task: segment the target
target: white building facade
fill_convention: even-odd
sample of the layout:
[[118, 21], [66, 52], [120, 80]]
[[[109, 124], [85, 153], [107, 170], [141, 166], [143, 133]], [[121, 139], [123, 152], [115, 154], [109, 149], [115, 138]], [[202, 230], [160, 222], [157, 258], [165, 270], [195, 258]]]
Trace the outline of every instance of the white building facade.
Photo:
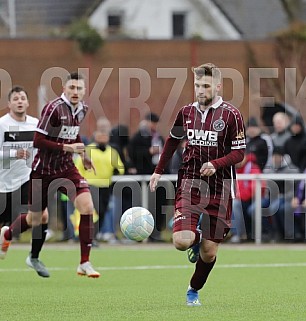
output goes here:
[[91, 16], [89, 20], [91, 25], [99, 31], [105, 38], [112, 37], [116, 37], [137, 39], [166, 40], [182, 38], [182, 39], [199, 38], [207, 40], [237, 40], [241, 39], [241, 35], [217, 6], [210, 0], [104, 0]]

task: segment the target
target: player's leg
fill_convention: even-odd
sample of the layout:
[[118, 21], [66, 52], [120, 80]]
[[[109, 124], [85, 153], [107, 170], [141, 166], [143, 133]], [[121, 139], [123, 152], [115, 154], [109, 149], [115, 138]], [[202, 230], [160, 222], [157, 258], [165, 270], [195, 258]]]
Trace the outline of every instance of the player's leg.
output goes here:
[[[194, 263], [198, 260], [200, 243], [202, 238], [201, 223], [201, 214], [205, 206], [208, 202], [206, 197], [202, 200], [201, 185], [201, 180], [185, 179], [181, 179], [179, 174], [179, 178], [177, 184], [178, 185], [175, 200], [175, 212], [173, 220], [173, 242], [176, 248], [183, 251], [187, 250], [188, 258], [190, 262]], [[206, 196], [206, 192], [202, 194]]]
[[[174, 219], [173, 230], [173, 243], [176, 249], [183, 251], [187, 251], [188, 258], [191, 263], [195, 263], [198, 259], [199, 255], [199, 251], [202, 237], [202, 232], [200, 227], [201, 221], [201, 216], [197, 214], [189, 214], [185, 213], [187, 214], [180, 215]], [[178, 222], [177, 219], [182, 220], [181, 217], [184, 217], [184, 223], [181, 221]], [[186, 227], [187, 220], [189, 222]], [[189, 219], [186, 218], [189, 217]]]
[[[0, 246], [0, 259], [4, 259], [8, 249], [10, 245], [10, 240], [5, 240], [4, 234], [9, 228], [13, 221], [18, 217], [19, 213], [16, 212], [20, 209], [20, 199], [18, 200], [16, 196], [20, 194], [20, 189], [13, 192], [4, 193], [0, 193], [0, 223], [1, 229]], [[25, 209], [25, 214], [27, 211]]]
[[[3, 216], [4, 222], [9, 223], [11, 226], [5, 226], [1, 229], [1, 233], [0, 242], [1, 243], [0, 258], [4, 259], [10, 245], [12, 238], [14, 237], [18, 238], [20, 234], [28, 229], [32, 226], [32, 214], [20, 214], [19, 216], [20, 211], [24, 213], [28, 212], [26, 204], [28, 203], [28, 188], [29, 190], [28, 182], [26, 182], [17, 190], [11, 193], [6, 193], [6, 202], [4, 202], [4, 206], [6, 203], [6, 207]], [[41, 213], [37, 213], [37, 220], [40, 221], [41, 219]], [[13, 222], [12, 224], [12, 218], [15, 218]]]
[[34, 258], [38, 259], [43, 245], [45, 241], [48, 227], [48, 211], [49, 210], [45, 209], [42, 215], [40, 224], [36, 226], [33, 225], [32, 232], [32, 242], [31, 251], [30, 253], [32, 258]]
[[[45, 240], [48, 224], [48, 213], [46, 208], [43, 213], [43, 215], [39, 205], [34, 213], [33, 210], [30, 217], [29, 215], [29, 221], [31, 217], [32, 237], [30, 257], [38, 259], [42, 246]], [[32, 198], [32, 187], [35, 188], [31, 182], [27, 181], [20, 187], [15, 196], [16, 201], [17, 199], [16, 205], [20, 204], [21, 206], [16, 207], [17, 211], [19, 208], [19, 213], [24, 213], [28, 212], [29, 202]], [[35, 200], [38, 194], [35, 194]], [[34, 225], [32, 219], [34, 216]], [[39, 191], [34, 191], [36, 193]]]
[[[9, 226], [4, 226], [1, 228], [0, 239], [0, 259], [4, 259], [6, 255], [12, 239], [14, 237], [18, 238], [20, 234], [31, 228], [33, 219], [32, 217], [32, 213], [30, 212], [28, 213], [19, 215], [13, 223]], [[35, 223], [36, 221], [40, 222], [41, 220], [41, 212], [36, 219], [35, 217]]]
[[200, 234], [196, 232], [189, 230], [183, 230], [181, 231], [173, 232], [173, 243], [176, 249], [180, 250], [181, 251], [185, 251], [189, 248], [195, 244], [198, 244], [200, 238]]
[[203, 214], [202, 213], [199, 217], [195, 233], [195, 242], [187, 249], [187, 253], [188, 259], [191, 263], [196, 263], [199, 257], [200, 245], [201, 245], [202, 237], [202, 230], [201, 226]]
[[7, 224], [11, 224], [12, 220], [12, 214], [11, 216], [12, 208], [11, 193], [0, 193], [0, 224], [1, 228], [0, 237], [0, 259], [4, 259], [11, 241], [4, 239], [4, 234], [8, 228]]
[[89, 277], [96, 278], [100, 276], [100, 273], [94, 270], [89, 260], [90, 256], [90, 252], [92, 245], [94, 231], [93, 220], [93, 204], [91, 195], [88, 189], [79, 190], [74, 202], [75, 206], [80, 213], [79, 235], [80, 243], [81, 257], [80, 264], [77, 270], [78, 275], [86, 275]]
[[198, 291], [203, 288], [204, 284], [205, 284], [210, 273], [216, 261], [216, 257], [218, 249], [218, 243], [210, 240], [203, 239], [201, 243], [200, 250], [200, 255], [195, 267], [195, 270], [190, 282], [187, 292], [187, 297], [186, 301], [188, 306], [200, 306], [201, 304], [198, 297]]
[[211, 200], [202, 216], [202, 221], [201, 225], [202, 229], [203, 237], [200, 248], [200, 254], [196, 264], [194, 273], [191, 279], [187, 292], [187, 305], [192, 306], [197, 306], [201, 305], [198, 299], [198, 291], [202, 289], [207, 280], [208, 277], [215, 264], [219, 243], [224, 240], [230, 230], [232, 206], [231, 201], [226, 202], [223, 200]]
[[199, 243], [201, 236], [197, 229], [197, 225], [199, 218], [199, 214], [197, 214], [196, 210], [192, 204], [194, 191], [192, 192], [186, 192], [192, 190], [188, 186], [186, 189], [182, 187], [182, 182], [191, 184], [189, 180], [182, 181], [179, 174], [179, 178], [177, 184], [177, 189], [175, 199], [175, 211], [173, 219], [173, 243], [175, 247], [179, 250], [184, 251], [196, 244]]
[[[39, 260], [39, 255], [40, 253], [46, 238], [47, 231], [48, 225], [48, 213], [47, 209], [45, 209], [41, 217], [41, 219], [38, 225], [36, 227], [33, 223], [32, 234], [31, 251], [26, 259], [26, 263], [27, 265], [35, 270], [39, 276], [44, 277], [49, 277], [50, 275], [48, 271], [45, 266], [41, 260]], [[37, 213], [33, 216], [38, 216]]]
[[31, 214], [31, 222], [29, 219], [29, 223], [32, 227], [32, 234], [31, 251], [26, 259], [26, 263], [29, 267], [34, 269], [40, 277], [49, 277], [50, 275], [44, 264], [39, 260], [39, 255], [41, 251], [46, 238], [47, 231], [48, 225], [48, 210], [47, 210], [49, 186], [52, 180], [51, 178], [43, 178], [35, 172], [32, 172], [31, 175], [28, 188], [23, 190], [23, 197], [24, 201], [27, 200], [30, 209], [29, 213]]
[[80, 264], [77, 269], [77, 275], [87, 275], [88, 277], [97, 278], [101, 274], [94, 270], [89, 260], [92, 244], [94, 232], [93, 217], [93, 210], [94, 210], [92, 198], [90, 192], [89, 187], [85, 179], [79, 174], [78, 170], [74, 166], [66, 175], [66, 180], [61, 179], [62, 185], [61, 192], [65, 193], [74, 204], [75, 208], [79, 211], [80, 215], [79, 234], [81, 257]]

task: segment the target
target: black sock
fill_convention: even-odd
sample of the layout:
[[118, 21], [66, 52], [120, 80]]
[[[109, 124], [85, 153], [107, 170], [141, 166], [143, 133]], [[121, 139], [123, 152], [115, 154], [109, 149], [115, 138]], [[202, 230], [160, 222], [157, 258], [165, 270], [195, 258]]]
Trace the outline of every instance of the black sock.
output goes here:
[[196, 264], [195, 271], [192, 277], [190, 282], [190, 286], [195, 290], [199, 290], [203, 287], [206, 282], [209, 275], [216, 261], [216, 257], [214, 261], [210, 263], [205, 263], [200, 256]]
[[38, 258], [39, 256], [39, 254], [45, 241], [48, 227], [48, 224], [42, 224], [38, 226], [33, 228], [32, 231], [32, 240], [31, 257], [34, 258]]

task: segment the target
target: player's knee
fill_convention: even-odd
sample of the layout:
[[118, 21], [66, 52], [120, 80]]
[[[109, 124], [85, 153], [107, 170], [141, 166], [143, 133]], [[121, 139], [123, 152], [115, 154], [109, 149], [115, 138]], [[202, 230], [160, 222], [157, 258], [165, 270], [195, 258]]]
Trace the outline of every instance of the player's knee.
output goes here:
[[42, 216], [41, 223], [43, 224], [47, 224], [48, 222], [48, 212], [45, 211]]
[[190, 238], [184, 236], [181, 232], [178, 232], [173, 234], [173, 243], [176, 249], [181, 251], [185, 251], [186, 250], [191, 246], [192, 242]]
[[79, 195], [78, 195], [75, 201], [75, 206], [81, 214], [92, 214], [94, 209], [94, 208], [92, 200], [90, 193], [83, 193]]
[[82, 202], [82, 204], [80, 204], [78, 209], [81, 214], [89, 214], [93, 213], [94, 208], [93, 204], [91, 200], [87, 200], [89, 201]]
[[204, 262], [208, 263], [212, 262], [216, 259], [216, 255], [212, 253], [207, 253], [209, 254], [205, 253], [207, 254], [201, 255], [201, 256]]
[[204, 261], [205, 262], [210, 263], [208, 262], [213, 262], [215, 260], [216, 256], [216, 249], [212, 248], [206, 249], [204, 248], [206, 247], [202, 248], [201, 247], [200, 252], [201, 256]]
[[190, 247], [189, 243], [185, 242], [181, 240], [177, 241], [173, 241], [173, 243], [176, 249], [181, 251], [185, 251]]
[[31, 222], [31, 226], [34, 227], [39, 226], [42, 222], [42, 217], [37, 215], [32, 215]]

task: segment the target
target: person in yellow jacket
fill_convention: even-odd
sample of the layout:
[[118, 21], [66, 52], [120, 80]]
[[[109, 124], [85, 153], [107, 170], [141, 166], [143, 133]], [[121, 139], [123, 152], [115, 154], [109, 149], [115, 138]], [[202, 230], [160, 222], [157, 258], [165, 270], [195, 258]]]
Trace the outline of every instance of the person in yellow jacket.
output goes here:
[[109, 145], [110, 133], [111, 127], [109, 121], [105, 118], [100, 118], [97, 122], [97, 130], [93, 133], [94, 142], [86, 146], [86, 152], [94, 166], [96, 171], [85, 171], [82, 161], [80, 157], [76, 159], [76, 166], [81, 174], [87, 181], [90, 187], [91, 192], [95, 209], [99, 216], [98, 227], [95, 231], [95, 234], [99, 233], [103, 224], [104, 216], [107, 209], [111, 192], [112, 178], [114, 174], [120, 175], [124, 174], [124, 165], [116, 149]]

